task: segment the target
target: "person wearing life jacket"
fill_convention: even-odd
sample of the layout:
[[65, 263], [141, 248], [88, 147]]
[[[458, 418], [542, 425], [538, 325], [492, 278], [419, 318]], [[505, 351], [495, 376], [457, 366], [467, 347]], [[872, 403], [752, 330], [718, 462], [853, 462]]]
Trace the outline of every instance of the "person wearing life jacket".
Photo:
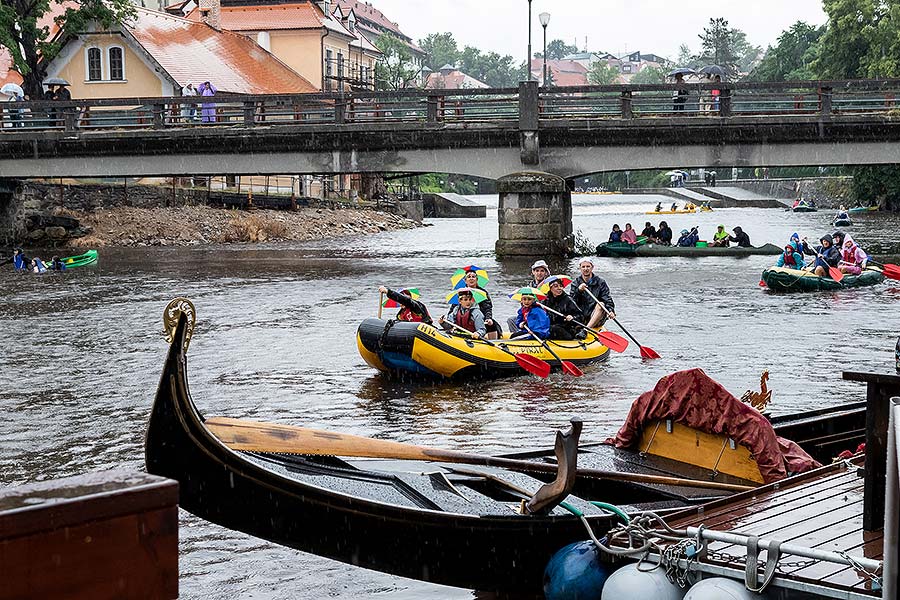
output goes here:
[[[832, 241], [832, 245], [840, 252], [843, 248], [847, 240], [854, 241], [852, 242], [856, 243], [854, 239], [851, 235], [840, 230], [835, 230], [831, 235]], [[857, 242], [857, 245], [861, 247]]]
[[399, 321], [422, 322], [429, 324], [433, 322], [426, 306], [421, 302], [412, 298], [408, 289], [403, 289], [397, 292], [383, 285], [379, 287], [379, 291], [390, 299], [394, 301], [402, 307], [395, 318]]
[[550, 332], [550, 320], [545, 310], [536, 304], [536, 296], [528, 294], [521, 294], [520, 306], [515, 319], [516, 331], [509, 336], [512, 338], [532, 337], [530, 333], [522, 326], [526, 324], [536, 336], [542, 339], [547, 339]]
[[497, 339], [502, 336], [502, 329], [499, 323], [493, 319], [493, 305], [489, 293], [483, 288], [478, 285], [478, 276], [475, 270], [470, 270], [466, 272], [464, 279], [467, 288], [479, 290], [485, 294], [485, 300], [476, 303], [483, 316], [488, 339]]
[[572, 322], [582, 318], [582, 310], [566, 292], [559, 277], [551, 276], [548, 280], [547, 299], [541, 304], [564, 316], [559, 316], [553, 312], [549, 312], [550, 326], [549, 338], [559, 340], [573, 340], [577, 337], [584, 338], [583, 330]]
[[840, 253], [834, 246], [832, 242], [832, 237], [825, 235], [820, 240], [821, 244], [812, 249], [804, 238], [803, 245], [804, 254], [816, 256], [816, 260], [804, 269], [810, 271], [821, 277], [830, 277], [829, 271], [829, 267], [836, 267], [840, 259]]
[[15, 248], [12, 260], [13, 264], [15, 270], [22, 272], [30, 270], [30, 266], [31, 262], [29, 258], [23, 252], [22, 248]]
[[58, 255], [54, 255], [51, 260], [49, 268], [52, 271], [64, 271], [67, 267], [61, 260]]
[[846, 239], [841, 250], [841, 258], [838, 264], [838, 267], [842, 273], [854, 275], [859, 275], [866, 266], [868, 257], [864, 251], [851, 239]]
[[452, 323], [472, 333], [472, 337], [477, 338], [485, 337], [487, 333], [484, 316], [478, 307], [475, 302], [474, 296], [470, 288], [463, 288], [457, 291], [458, 304], [452, 306], [450, 312], [445, 316], [442, 315], [439, 319], [439, 323], [447, 330], [451, 332], [456, 331], [447, 323]]
[[656, 212], [661, 212], [662, 210], [662, 205], [659, 201], [654, 210]]
[[687, 229], [683, 229], [679, 238], [677, 242], [677, 246], [684, 247], [695, 247], [697, 242], [699, 239], [699, 235], [697, 232], [696, 227], [689, 232]]
[[728, 247], [729, 243], [729, 235], [726, 230], [724, 225], [721, 224], [717, 226], [717, 229], [713, 236], [713, 240], [710, 245], [714, 247]]
[[776, 263], [776, 267], [784, 267], [799, 270], [804, 268], [805, 264], [802, 256], [791, 243], [785, 245], [783, 253], [779, 257]]
[[31, 269], [33, 273], [43, 273], [47, 271], [46, 265], [44, 263], [40, 258], [34, 257], [31, 262]]

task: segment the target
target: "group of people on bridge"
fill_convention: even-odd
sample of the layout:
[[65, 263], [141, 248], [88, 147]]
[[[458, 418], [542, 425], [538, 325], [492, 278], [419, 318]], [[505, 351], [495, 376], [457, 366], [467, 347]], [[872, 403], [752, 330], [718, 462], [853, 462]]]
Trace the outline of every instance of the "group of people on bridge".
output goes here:
[[[830, 268], [837, 268], [842, 274], [858, 275], [866, 268], [869, 258], [867, 254], [851, 236], [840, 230], [836, 230], [830, 235], [824, 235], [819, 239], [820, 244], [812, 247], [805, 236], [802, 240], [797, 232], [793, 233], [777, 261], [775, 266], [809, 271], [820, 277], [831, 277]], [[816, 257], [807, 264], [803, 256], [809, 256]]]
[[[543, 260], [536, 261], [531, 268], [532, 280], [509, 296], [521, 303], [516, 315], [508, 319], [509, 339], [534, 337], [542, 339], [568, 340], [585, 339], [588, 329], [600, 328], [607, 319], [615, 317], [615, 306], [607, 283], [594, 273], [594, 262], [586, 258], [579, 262], [579, 273], [573, 278], [563, 275], [550, 275], [549, 265]], [[447, 300], [452, 302], [448, 312], [438, 318], [438, 323], [451, 334], [461, 333], [475, 338], [498, 339], [504, 335], [500, 322], [494, 317], [491, 296], [483, 286], [488, 281], [487, 272], [474, 266], [465, 268], [465, 273]], [[396, 320], [434, 324], [426, 305], [418, 299], [418, 290], [409, 288], [394, 290], [382, 285], [378, 291], [400, 307]]]

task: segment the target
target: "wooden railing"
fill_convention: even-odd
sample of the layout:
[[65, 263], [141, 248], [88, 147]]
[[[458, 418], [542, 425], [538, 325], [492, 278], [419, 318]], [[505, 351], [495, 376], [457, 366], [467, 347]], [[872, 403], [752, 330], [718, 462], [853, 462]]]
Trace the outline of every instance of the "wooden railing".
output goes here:
[[814, 81], [778, 83], [745, 83], [665, 85], [624, 85], [536, 88], [536, 82], [524, 82], [517, 88], [465, 90], [405, 90], [397, 92], [328, 93], [293, 95], [218, 95], [214, 97], [168, 97], [76, 100], [67, 102], [10, 102], [0, 104], [0, 135], [30, 133], [37, 131], [74, 131], [148, 129], [183, 129], [213, 125], [242, 127], [307, 126], [370, 124], [429, 127], [438, 124], [469, 124], [532, 130], [566, 121], [596, 121], [599, 127], [606, 121], [643, 120], [666, 118], [811, 117], [831, 118], [846, 115], [877, 115], [895, 111], [900, 79], [884, 80]]

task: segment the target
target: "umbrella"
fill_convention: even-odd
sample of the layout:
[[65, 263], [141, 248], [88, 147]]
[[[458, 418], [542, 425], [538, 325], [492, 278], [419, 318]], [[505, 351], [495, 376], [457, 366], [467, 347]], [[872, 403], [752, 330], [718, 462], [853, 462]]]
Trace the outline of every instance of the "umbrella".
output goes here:
[[446, 300], [449, 304], [454, 305], [459, 303], [458, 294], [466, 291], [471, 292], [477, 304], [487, 299], [487, 295], [482, 290], [466, 287], [462, 287], [454, 290], [447, 295]]
[[696, 74], [696, 71], [690, 68], [683, 67], [672, 70], [668, 73], [668, 77], [673, 77], [679, 74], [686, 75], [691, 75]]
[[520, 301], [523, 295], [529, 295], [534, 297], [539, 300], [543, 300], [546, 299], [546, 295], [541, 290], [531, 287], [522, 287], [515, 292], [509, 296], [512, 300]]
[[53, 85], [68, 86], [71, 84], [64, 79], [57, 77], [52, 77], [44, 80], [43, 84], [49, 86]]
[[22, 87], [17, 84], [9, 82], [0, 87], [0, 92], [8, 96], [24, 97], [24, 91]]
[[[414, 301], [420, 297], [420, 293], [418, 288], [405, 288], [399, 291], [402, 294], [408, 294]], [[396, 302], [386, 297], [382, 305], [385, 308], [394, 308], [402, 306]]]
[[717, 75], [723, 78], [726, 77], [727, 73], [725, 69], [718, 65], [707, 65], [700, 69], [699, 73], [708, 75], [713, 76]]
[[566, 275], [555, 275], [547, 278], [540, 287], [540, 291], [545, 294], [549, 293], [550, 284], [554, 282], [558, 282], [564, 287], [565, 287], [572, 283], [572, 279]]
[[678, 170], [674, 170], [665, 173], [665, 176], [683, 176], [685, 172]]
[[478, 286], [484, 286], [489, 281], [489, 277], [487, 273], [483, 268], [473, 265], [458, 268], [451, 277], [451, 284], [456, 288], [466, 287], [464, 279], [468, 271], [473, 271], [477, 274]]

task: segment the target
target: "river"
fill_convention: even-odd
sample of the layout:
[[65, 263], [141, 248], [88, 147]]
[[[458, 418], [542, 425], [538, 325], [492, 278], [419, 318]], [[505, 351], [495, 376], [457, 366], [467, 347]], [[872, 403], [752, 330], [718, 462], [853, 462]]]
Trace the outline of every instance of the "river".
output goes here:
[[[161, 322], [162, 309], [173, 296], [188, 296], [197, 305], [198, 325], [190, 350], [190, 378], [194, 398], [203, 413], [276, 421], [482, 453], [552, 445], [553, 431], [575, 414], [585, 419], [584, 442], [599, 440], [614, 432], [633, 400], [666, 373], [698, 365], [736, 394], [758, 386], [760, 373], [768, 368], [776, 415], [864, 399], [862, 384], [841, 381], [841, 369], [892, 369], [900, 282], [834, 293], [778, 296], [757, 287], [761, 270], [775, 257], [597, 259], [597, 271], [610, 284], [621, 323], [664, 358], [642, 362], [634, 345], [605, 364], [588, 367], [580, 380], [556, 373], [546, 380], [525, 376], [496, 381], [429, 384], [389, 381], [366, 366], [356, 351], [355, 330], [361, 318], [376, 313], [378, 285], [419, 287], [433, 314], [438, 314], [454, 268], [473, 263], [488, 270], [497, 315], [506, 318], [517, 306], [504, 295], [530, 279], [530, 260], [497, 260], [492, 252], [497, 234], [496, 197], [476, 197], [490, 206], [486, 220], [433, 219], [424, 228], [318, 242], [193, 248], [102, 249], [100, 265], [55, 276], [16, 275], [6, 266], [0, 274], [0, 353], [4, 358], [0, 378], [0, 486], [116, 468], [142, 469], [144, 429], [166, 351]], [[181, 597], [218, 599], [257, 598], [470, 598], [472, 593], [363, 570], [282, 547], [210, 524], [182, 511], [180, 534]], [[710, 213], [664, 216], [675, 231], [699, 224], [702, 238], [710, 238], [717, 223], [742, 226], [755, 244], [784, 242], [794, 230], [813, 239], [830, 230], [831, 212], [796, 214], [774, 209], [723, 209]], [[668, 206], [670, 199], [648, 196], [575, 196], [573, 225], [596, 243], [605, 240], [613, 223], [631, 222], [639, 232], [658, 199]], [[873, 213], [857, 216], [849, 231], [872, 252], [896, 254], [900, 215]], [[577, 260], [550, 261], [554, 272], [576, 272]]]

